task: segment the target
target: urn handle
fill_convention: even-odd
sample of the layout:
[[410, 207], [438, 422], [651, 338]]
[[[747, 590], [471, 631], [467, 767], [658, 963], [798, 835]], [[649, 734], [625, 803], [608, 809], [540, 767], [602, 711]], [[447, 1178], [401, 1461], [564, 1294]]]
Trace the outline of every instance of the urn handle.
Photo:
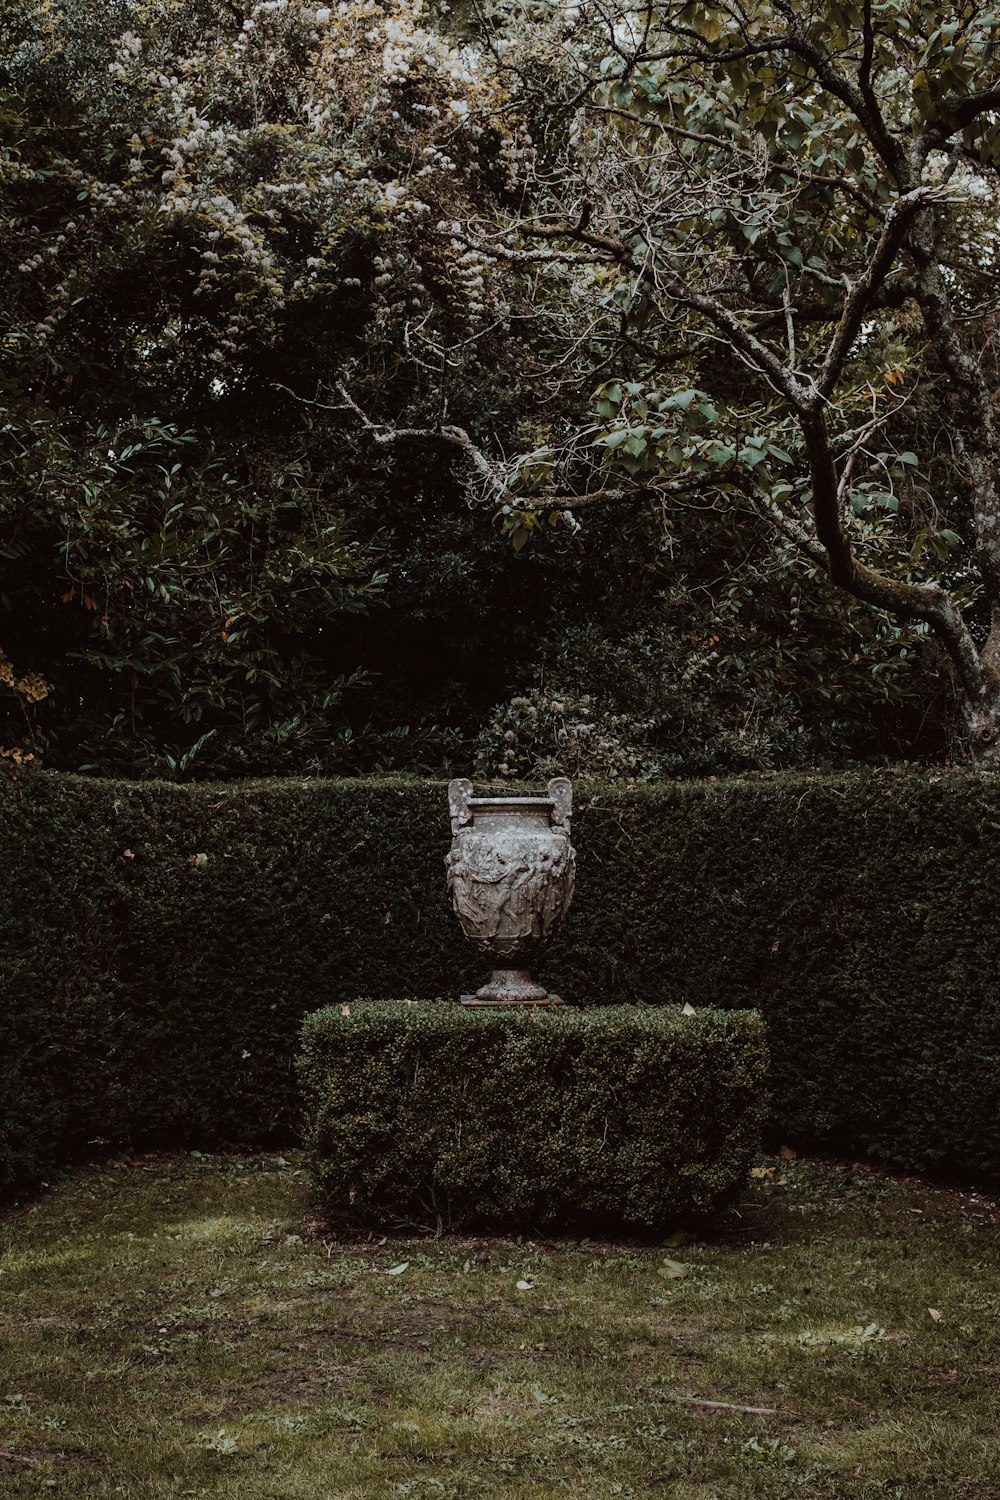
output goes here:
[[548, 783], [547, 789], [553, 804], [551, 820], [553, 826], [563, 828], [569, 835], [571, 822], [572, 806], [572, 788], [570, 780], [564, 777], [552, 778]]
[[457, 834], [462, 827], [472, 823], [473, 816], [469, 803], [473, 793], [473, 784], [468, 778], [456, 778], [450, 782], [448, 792], [449, 808], [452, 833]]

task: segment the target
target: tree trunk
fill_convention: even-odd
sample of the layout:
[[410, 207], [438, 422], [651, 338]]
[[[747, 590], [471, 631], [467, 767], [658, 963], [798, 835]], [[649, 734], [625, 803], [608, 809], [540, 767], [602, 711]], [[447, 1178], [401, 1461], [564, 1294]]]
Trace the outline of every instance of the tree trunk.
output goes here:
[[973, 764], [986, 768], [1000, 767], [1000, 681], [990, 674], [978, 698], [974, 700], [967, 698], [963, 712], [969, 756]]

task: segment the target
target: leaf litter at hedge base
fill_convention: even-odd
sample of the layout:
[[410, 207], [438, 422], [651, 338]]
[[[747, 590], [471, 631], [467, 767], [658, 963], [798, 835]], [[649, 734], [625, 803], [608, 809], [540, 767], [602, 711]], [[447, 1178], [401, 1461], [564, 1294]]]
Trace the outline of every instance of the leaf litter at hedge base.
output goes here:
[[[156, 1156], [91, 1168], [7, 1212], [0, 1225], [0, 1474], [9, 1500], [54, 1493], [86, 1499], [209, 1496], [224, 1500], [406, 1496], [588, 1497], [666, 1494], [676, 1500], [784, 1500], [788, 1497], [1000, 1497], [1000, 1450], [992, 1414], [1000, 1357], [1000, 1276], [995, 1265], [997, 1206], [977, 1197], [827, 1166], [777, 1161], [706, 1239], [654, 1244], [496, 1239], [333, 1239], [314, 1215], [300, 1159]], [[672, 1262], [686, 1274], [663, 1279]]]

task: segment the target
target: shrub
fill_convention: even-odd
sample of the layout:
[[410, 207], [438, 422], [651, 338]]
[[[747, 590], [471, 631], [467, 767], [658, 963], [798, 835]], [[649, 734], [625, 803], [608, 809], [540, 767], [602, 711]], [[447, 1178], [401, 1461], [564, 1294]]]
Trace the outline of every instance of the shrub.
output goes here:
[[704, 1011], [691, 1018], [674, 1009], [631, 1005], [545, 1012], [467, 1011], [456, 1005], [362, 1002], [323, 1010], [306, 1019], [299, 1067], [312, 1172], [330, 1214], [402, 1219], [453, 1230], [467, 1224], [525, 1224], [610, 1222], [652, 1230], [713, 1208], [740, 1188], [758, 1144], [763, 1114], [766, 1055], [763, 1026], [757, 1013]]
[[557, 775], [594, 777], [606, 781], [651, 779], [661, 772], [662, 766], [648, 740], [653, 721], [642, 721], [630, 715], [612, 713], [591, 695], [558, 695], [534, 689], [496, 708], [476, 741], [476, 770], [481, 776], [547, 779]]

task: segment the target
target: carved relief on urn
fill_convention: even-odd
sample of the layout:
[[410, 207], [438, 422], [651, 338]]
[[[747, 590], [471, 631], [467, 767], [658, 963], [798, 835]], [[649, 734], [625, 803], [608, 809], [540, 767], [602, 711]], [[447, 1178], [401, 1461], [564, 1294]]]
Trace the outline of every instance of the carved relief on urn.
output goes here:
[[575, 852], [570, 841], [571, 783], [563, 777], [549, 781], [547, 798], [474, 797], [471, 781], [463, 778], [450, 782], [449, 801], [453, 839], [448, 861], [448, 883], [453, 905], [466, 936], [492, 964], [492, 979], [474, 996], [462, 996], [462, 1003], [474, 1006], [520, 1004], [548, 1005], [562, 1003], [533, 980], [530, 971], [567, 913], [573, 895]]

